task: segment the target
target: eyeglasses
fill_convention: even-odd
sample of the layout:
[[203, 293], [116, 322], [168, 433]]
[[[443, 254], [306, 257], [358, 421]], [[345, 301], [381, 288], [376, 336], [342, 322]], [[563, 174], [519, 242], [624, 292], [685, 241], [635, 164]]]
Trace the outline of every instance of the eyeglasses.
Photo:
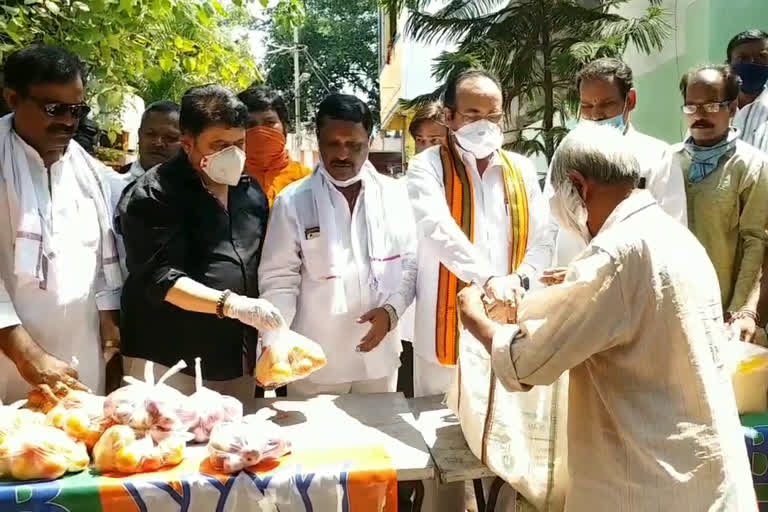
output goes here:
[[690, 104], [682, 105], [681, 110], [685, 114], [692, 115], [699, 111], [703, 111], [707, 113], [717, 113], [721, 111], [724, 107], [728, 107], [733, 102], [730, 100], [715, 103], [699, 104]]
[[37, 98], [31, 97], [32, 100], [44, 111], [46, 115], [52, 118], [62, 117], [68, 114], [77, 119], [81, 119], [87, 116], [91, 109], [86, 103], [69, 104], [63, 103], [47, 103]]
[[457, 111], [455, 112], [472, 123], [477, 121], [486, 120], [499, 125], [502, 121], [504, 116], [503, 112], [493, 112], [487, 115], [477, 114], [467, 114]]

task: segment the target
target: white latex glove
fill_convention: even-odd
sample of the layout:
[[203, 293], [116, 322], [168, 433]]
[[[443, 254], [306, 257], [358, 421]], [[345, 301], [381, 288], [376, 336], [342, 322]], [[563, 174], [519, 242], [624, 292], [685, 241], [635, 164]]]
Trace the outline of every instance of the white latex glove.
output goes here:
[[226, 317], [234, 319], [259, 330], [263, 330], [276, 329], [285, 323], [278, 308], [269, 302], [263, 299], [256, 299], [244, 296], [231, 294], [227, 299], [224, 305], [223, 312]]
[[517, 302], [521, 299], [525, 292], [522, 286], [521, 278], [516, 274], [509, 274], [511, 275], [494, 277], [488, 280], [484, 287], [485, 294], [489, 299], [497, 301], [508, 302], [512, 301]]

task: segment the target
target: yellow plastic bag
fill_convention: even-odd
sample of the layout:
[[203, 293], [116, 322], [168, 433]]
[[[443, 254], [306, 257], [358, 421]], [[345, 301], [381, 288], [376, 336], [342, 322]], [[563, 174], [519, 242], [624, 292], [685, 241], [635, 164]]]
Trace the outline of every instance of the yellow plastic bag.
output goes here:
[[54, 427], [39, 425], [32, 425], [16, 431], [7, 437], [0, 447], [0, 476], [10, 476], [19, 480], [56, 479], [68, 472], [82, 471], [88, 467], [89, 458], [84, 444], [75, 442], [62, 431]]
[[257, 361], [255, 369], [255, 378], [259, 386], [266, 388], [275, 388], [303, 378], [326, 365], [327, 360], [322, 348], [315, 342], [297, 333], [286, 328], [281, 328], [276, 330], [264, 332], [262, 342], [262, 351]]
[[730, 351], [730, 365], [732, 382], [739, 414], [762, 413], [768, 411], [768, 349], [753, 344], [732, 340], [726, 346]]

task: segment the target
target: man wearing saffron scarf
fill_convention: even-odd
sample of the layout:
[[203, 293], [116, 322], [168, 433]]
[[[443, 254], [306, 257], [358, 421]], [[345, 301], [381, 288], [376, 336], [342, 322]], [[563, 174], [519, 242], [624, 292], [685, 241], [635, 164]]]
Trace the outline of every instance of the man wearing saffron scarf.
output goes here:
[[416, 220], [419, 245], [419, 277], [416, 307], [417, 326], [414, 335], [414, 395], [421, 396], [446, 393], [455, 372], [459, 333], [455, 303], [456, 293], [466, 284], [475, 283], [486, 287], [491, 295], [501, 295], [504, 288], [523, 287], [524, 283], [533, 282], [539, 273], [550, 264], [554, 243], [554, 234], [548, 223], [548, 207], [541, 193], [533, 164], [523, 156], [501, 150], [503, 135], [499, 126], [503, 119], [501, 86], [496, 78], [483, 70], [469, 70], [447, 82], [445, 94], [445, 121], [451, 131], [445, 146], [430, 148], [414, 157], [409, 165], [408, 186]]
[[298, 162], [292, 161], [286, 148], [286, 128], [288, 124], [288, 112], [283, 99], [278, 93], [264, 86], [253, 86], [237, 95], [246, 106], [249, 113], [248, 128], [246, 136], [246, 158], [245, 169], [251, 177], [259, 183], [266, 196], [271, 207], [280, 191], [293, 182], [311, 174], [311, 170]]
[[[494, 76], [483, 70], [469, 70], [450, 79], [446, 85], [444, 96], [445, 121], [450, 131], [445, 145], [430, 148], [414, 157], [409, 166], [408, 185], [418, 236], [418, 280], [414, 345], [414, 396], [445, 394], [457, 374], [460, 388], [461, 374], [456, 370], [460, 345], [468, 347], [473, 343], [471, 336], [458, 325], [456, 294], [465, 286], [473, 283], [483, 287], [488, 298], [502, 301], [515, 300], [519, 290], [528, 286], [550, 264], [554, 247], [554, 231], [549, 222], [549, 210], [538, 183], [536, 171], [531, 161], [520, 155], [501, 150], [503, 135], [500, 125], [503, 119], [503, 102], [501, 86]], [[440, 487], [425, 486], [425, 510], [463, 510], [463, 485], [448, 484]], [[546, 388], [535, 392], [547, 393]]]
[[680, 86], [684, 101], [683, 110], [691, 135], [686, 141], [673, 147], [664, 162], [672, 171], [682, 173], [685, 180], [688, 210], [688, 226], [705, 248], [715, 268], [721, 291], [721, 298], [726, 319], [745, 341], [753, 341], [758, 321], [757, 307], [760, 291], [760, 272], [767, 240], [766, 231], [768, 224], [768, 157], [739, 139], [738, 131], [730, 127], [730, 120], [736, 110], [740, 81], [737, 75], [727, 66], [706, 66], [692, 70], [682, 78]]

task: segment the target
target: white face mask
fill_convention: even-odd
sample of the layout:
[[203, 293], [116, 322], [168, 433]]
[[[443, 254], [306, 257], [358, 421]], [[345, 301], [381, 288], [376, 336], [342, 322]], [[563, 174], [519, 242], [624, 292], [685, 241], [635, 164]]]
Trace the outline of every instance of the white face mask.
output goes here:
[[588, 212], [583, 200], [582, 200], [573, 184], [568, 180], [566, 183], [562, 184], [550, 199], [550, 209], [553, 216], [560, 226], [560, 227], [569, 231], [584, 241], [585, 244], [590, 244], [592, 237], [587, 227]]
[[462, 148], [471, 153], [478, 159], [483, 159], [489, 156], [494, 152], [500, 149], [503, 143], [503, 134], [499, 125], [488, 120], [479, 120], [464, 126], [458, 130], [454, 132], [458, 143]]
[[245, 152], [236, 146], [230, 146], [222, 150], [202, 158], [200, 164], [201, 169], [216, 183], [232, 186], [237, 185], [242, 174], [246, 157]]
[[361, 169], [358, 174], [346, 180], [338, 180], [332, 177], [330, 173], [325, 169], [324, 165], [320, 165], [319, 170], [328, 181], [337, 187], [342, 188], [348, 187], [362, 180], [362, 174], [363, 170]]

